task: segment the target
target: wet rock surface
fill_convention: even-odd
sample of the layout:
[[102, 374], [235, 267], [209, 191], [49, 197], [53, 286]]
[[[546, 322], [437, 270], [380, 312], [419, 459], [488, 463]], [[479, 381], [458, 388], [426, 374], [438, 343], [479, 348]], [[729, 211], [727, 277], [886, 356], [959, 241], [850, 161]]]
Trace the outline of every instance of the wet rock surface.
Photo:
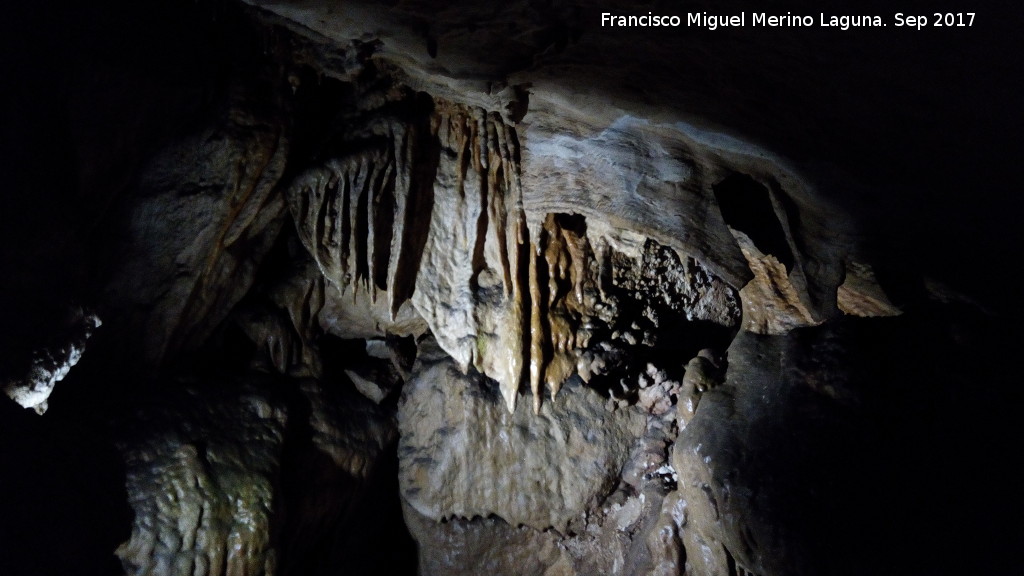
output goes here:
[[[563, 532], [571, 518], [596, 505], [616, 485], [632, 446], [644, 427], [643, 415], [631, 408], [606, 412], [604, 397], [574, 382], [563, 387], [556, 401], [544, 403], [539, 414], [533, 414], [528, 405], [521, 405], [511, 414], [506, 410], [495, 386], [474, 375], [462, 375], [453, 361], [445, 357], [421, 362], [403, 393], [398, 415], [401, 438], [399, 443], [400, 483], [403, 497], [418, 514], [436, 520], [496, 516], [514, 526], [527, 525], [539, 531], [551, 527]], [[514, 469], [514, 474], [502, 473]]]
[[[468, 434], [449, 428], [435, 432], [429, 441], [450, 444], [449, 454], [461, 443], [468, 444], [457, 456], [436, 462], [435, 450], [415, 450], [424, 430], [438, 418], [403, 407], [399, 413], [403, 439], [399, 447], [400, 473], [405, 519], [420, 548], [419, 569], [421, 574], [477, 574], [482, 566], [491, 573], [552, 575], [682, 573], [683, 557], [675, 519], [681, 509], [668, 456], [675, 438], [675, 412], [658, 406], [621, 404], [604, 399], [572, 382], [560, 392], [556, 403], [546, 403], [537, 416], [521, 405], [511, 417], [503, 408], [496, 390], [478, 389], [469, 403], [476, 417], [467, 421]], [[486, 470], [510, 455], [516, 459], [515, 476], [489, 475]], [[478, 510], [461, 510], [437, 520], [422, 513], [436, 514], [440, 505], [459, 506], [479, 502], [487, 503]], [[622, 461], [602, 471], [595, 466], [612, 453], [608, 448], [619, 448]], [[438, 366], [452, 378], [465, 378], [445, 359]], [[644, 388], [654, 393], [679, 384], [666, 381]], [[609, 443], [611, 432], [627, 422], [631, 429]], [[476, 478], [492, 479], [486, 487], [472, 484]], [[569, 425], [575, 426], [568, 435], [557, 431]], [[489, 412], [478, 409], [481, 403], [490, 405]], [[552, 523], [552, 514], [562, 515]]]
[[387, 538], [401, 551], [412, 544], [402, 528], [394, 482], [393, 453], [397, 430], [386, 413], [342, 384], [327, 388], [315, 379], [284, 380], [272, 375], [253, 373], [244, 381], [186, 383], [183, 391], [159, 393], [120, 426], [120, 449], [126, 465], [127, 494], [134, 514], [131, 537], [115, 550], [127, 574], [211, 575], [218, 574], [259, 575], [285, 573], [323, 574], [347, 566], [400, 569], [402, 557], [383, 560], [373, 557], [372, 539]]
[[270, 540], [276, 478], [280, 476], [280, 466], [288, 415], [286, 408], [258, 389], [238, 389], [237, 393], [185, 391], [192, 398], [178, 400], [178, 409], [141, 412], [124, 451], [129, 499], [135, 515], [131, 539], [116, 550], [128, 574], [176, 575], [181, 574], [268, 574], [276, 571], [278, 553]]

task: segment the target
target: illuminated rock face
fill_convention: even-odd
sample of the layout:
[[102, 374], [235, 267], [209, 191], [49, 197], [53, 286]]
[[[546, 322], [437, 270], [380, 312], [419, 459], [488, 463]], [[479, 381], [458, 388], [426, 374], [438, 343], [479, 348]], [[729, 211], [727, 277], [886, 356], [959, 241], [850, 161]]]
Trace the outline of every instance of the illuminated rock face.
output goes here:
[[217, 398], [195, 390], [189, 393], [197, 402], [183, 403], [179, 409], [145, 413], [133, 440], [124, 449], [127, 466], [127, 490], [135, 517], [132, 537], [116, 550], [128, 574], [176, 575], [181, 574], [276, 574], [277, 554], [270, 540], [271, 517], [275, 506], [275, 480], [279, 475], [288, 412], [256, 390], [247, 390], [235, 395], [219, 393]]
[[[120, 447], [126, 462], [127, 494], [134, 516], [131, 538], [115, 550], [128, 575], [253, 575], [299, 573], [321, 562], [316, 543], [305, 540], [333, 522], [341, 521], [373, 526], [352, 501], [371, 496], [383, 453], [396, 437], [394, 425], [377, 407], [357, 395], [326, 389], [315, 379], [289, 380], [298, 396], [281, 395], [280, 382], [257, 372], [242, 382], [182, 382], [183, 392], [164, 393], [126, 422]], [[280, 533], [287, 524], [289, 534]]]
[[81, 359], [86, 347], [87, 342], [94, 330], [102, 324], [98, 316], [79, 309], [71, 311], [61, 334], [61, 341], [43, 349], [33, 351], [27, 373], [20, 377], [16, 376], [5, 382], [4, 393], [24, 408], [32, 408], [39, 414], [45, 413], [48, 399], [57, 383], [62, 380]]
[[[937, 508], [1005, 456], [986, 429], [1011, 410], [997, 392], [1009, 339], [976, 301], [887, 261], [870, 232], [847, 212], [859, 184], [831, 146], [795, 111], [817, 97], [810, 91], [774, 115], [706, 97], [707, 86], [729, 75], [730, 52], [695, 49], [685, 40], [640, 42], [634, 30], [610, 42], [584, 25], [588, 8], [512, 2], [488, 9], [428, 2], [319, 4], [251, 1], [225, 8], [199, 5], [185, 22], [203, 24], [197, 37], [155, 38], [146, 48], [180, 68], [126, 81], [115, 66], [101, 77], [115, 92], [135, 88], [101, 137], [82, 119], [68, 129], [80, 191], [59, 196], [55, 212], [18, 197], [0, 216], [23, 213], [27, 224], [2, 226], [5, 263], [42, 262], [0, 288], [4, 322], [0, 386], [16, 403], [45, 414], [37, 438], [1, 429], [0, 439], [27, 453], [55, 438], [108, 443], [124, 463], [115, 500], [134, 514], [108, 545], [125, 573], [137, 576], [313, 575], [340, 573], [761, 576], [890, 573], [997, 573], [970, 551], [951, 558], [935, 553], [953, 541], [944, 526], [962, 527], [970, 544], [987, 539], [978, 507]], [[75, 77], [67, 94], [85, 94], [79, 115], [111, 105], [111, 93]], [[6, 259], [25, 228], [25, 255]], [[799, 50], [780, 40], [779, 59]]]
[[607, 411], [602, 396], [578, 383], [562, 389], [556, 402], [546, 402], [538, 415], [521, 405], [512, 414], [505, 410], [496, 390], [481, 379], [462, 375], [449, 359], [421, 364], [414, 379], [408, 382], [399, 411], [401, 440], [399, 444], [400, 480], [403, 497], [417, 513], [435, 520], [497, 516], [514, 525], [527, 525], [539, 531], [551, 527], [563, 532], [574, 517], [597, 505], [615, 486], [631, 450], [643, 430], [645, 417], [635, 408]]

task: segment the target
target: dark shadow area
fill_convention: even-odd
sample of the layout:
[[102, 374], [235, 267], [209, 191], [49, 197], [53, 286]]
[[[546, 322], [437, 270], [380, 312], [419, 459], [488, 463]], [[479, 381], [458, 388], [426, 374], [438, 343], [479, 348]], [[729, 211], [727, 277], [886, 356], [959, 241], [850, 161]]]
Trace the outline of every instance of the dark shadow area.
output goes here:
[[[819, 30], [728, 30], [687, 34], [639, 31], [630, 50], [605, 50], [591, 89], [597, 97], [658, 107], [667, 101], [697, 118], [736, 129], [790, 160], [828, 200], [851, 212], [868, 238], [866, 250], [884, 289], [907, 313], [901, 318], [847, 321], [795, 332], [780, 351], [795, 385], [783, 398], [751, 395], [751, 402], [779, 403], [749, 422], [760, 449], [735, 472], [753, 479], [777, 528], [794, 534], [807, 553], [793, 563], [821, 575], [897, 574], [905, 576], [1013, 573], [1022, 530], [1019, 367], [1018, 324], [963, 306], [930, 303], [923, 277], [934, 275], [998, 308], [1016, 309], [1022, 229], [1013, 200], [1020, 193], [1019, 136], [1024, 130], [1019, 50], [1020, 6], [980, 2], [978, 27], [968, 31]], [[132, 240], [126, 226], [137, 178], [160, 148], [207, 128], [232, 105], [233, 90], [258, 92], [279, 79], [279, 30], [251, 25], [245, 5], [223, 1], [157, 0], [145, 3], [118, 0], [99, 4], [48, 1], [10, 5], [0, 23], [0, 149], [0, 380], [23, 371], [31, 351], [56, 338], [69, 305], [97, 303]], [[176, 359], [161, 382], [137, 377], [140, 362], [125, 325], [100, 311], [104, 321], [82, 361], [58, 387], [43, 417], [0, 397], [0, 576], [121, 575], [113, 550], [128, 538], [131, 520], [122, 461], [110, 436], [109, 424], [138, 407], [150, 388], [174, 387], [170, 374], [194, 372], [227, 378], [247, 370], [256, 346], [229, 322], [197, 353]], [[356, 481], [314, 444], [309, 401], [294, 387], [286, 391], [289, 421], [273, 538], [281, 544], [281, 575], [415, 574], [417, 549], [402, 520], [394, 443], [387, 445], [371, 477]], [[390, 116], [415, 129], [411, 201], [402, 224], [387, 217], [394, 206], [385, 200], [378, 227], [405, 226], [401, 245], [359, 246], [364, 275], [370, 249], [382, 262], [397, 258], [394, 292], [398, 304], [411, 296], [427, 236], [440, 150], [430, 135], [431, 96], [416, 92], [372, 112], [356, 105], [393, 89], [391, 73], [372, 60], [348, 82], [320, 75], [313, 65], [292, 63], [296, 87], [288, 101], [290, 154], [283, 182], [321, 161], [388, 140], [366, 126]], [[659, 309], [656, 342], [623, 353], [618, 367], [592, 385], [603, 391], [648, 362], [678, 370], [702, 348], [725, 351], [737, 330]], [[734, 173], [713, 187], [724, 219], [791, 270], [795, 259], [767, 188], [748, 176]], [[608, 39], [607, 32], [560, 24], [544, 34], [554, 51], [535, 55], [525, 43], [516, 65], [540, 66], [557, 52], [581, 58]], [[342, 365], [366, 360], [365, 343], [323, 338], [321, 344], [338, 405], [367, 405], [340, 373]], [[290, 272], [303, 251], [289, 222], [256, 274], [255, 286], [269, 286]], [[947, 1], [909, 0], [898, 9], [874, 0], [839, 12], [966, 10]], [[609, 326], [595, 341], [644, 319], [643, 302], [621, 293], [620, 326]], [[695, 1], [685, 10], [725, 12], [750, 8], [749, 2]], [[446, 55], [445, 37], [429, 36], [426, 48], [433, 57]], [[382, 419], [392, 418], [397, 391], [376, 407]], [[786, 9], [817, 14], [816, 3], [794, 0]], [[564, 215], [559, 224], [578, 233], [582, 217]], [[356, 45], [355, 61], [375, 53], [375, 44]], [[505, 37], [486, 37], [480, 59]], [[363, 243], [370, 221], [360, 220], [356, 236]], [[529, 318], [523, 322], [523, 349], [529, 349]], [[596, 21], [595, 13], [578, 9], [578, 20]], [[239, 306], [265, 297], [255, 290]], [[529, 247], [520, 245], [517, 257], [527, 261]], [[518, 283], [528, 285], [528, 271], [522, 266]], [[777, 196], [791, 218], [797, 211]]]
[[[348, 574], [355, 576], [380, 576], [397, 575], [414, 576], [417, 572], [417, 548], [404, 523], [399, 497], [397, 444], [392, 444], [378, 463], [374, 474], [364, 482], [353, 483], [351, 477], [321, 475], [302, 488], [306, 495], [292, 502], [299, 506], [317, 506], [318, 510], [295, 520], [309, 524], [319, 513], [321, 521], [304, 529], [289, 530], [286, 535], [281, 574], [293, 576]], [[334, 464], [321, 461], [321, 467]]]
[[72, 574], [87, 576], [115, 576], [123, 573], [113, 550], [128, 539], [132, 514], [127, 502], [123, 464], [109, 437], [89, 419], [74, 414], [48, 413], [42, 417], [13, 403], [6, 398], [0, 398], [0, 552], [0, 574], [7, 576], [62, 576]]
[[[313, 442], [309, 401], [292, 387], [284, 392], [289, 398], [289, 418], [281, 469], [280, 498], [273, 530], [280, 543], [279, 573], [285, 576], [323, 576], [342, 573], [356, 576], [415, 575], [417, 563], [416, 546], [405, 525], [399, 499], [397, 441], [387, 445], [376, 462], [363, 464], [373, 467], [367, 478], [354, 477]], [[370, 418], [387, 417], [347, 385], [335, 389], [324, 389], [324, 394], [330, 401], [351, 411], [378, 414]], [[359, 421], [355, 417], [349, 425], [357, 426]]]
[[763, 253], [775, 256], [785, 267], [788, 273], [793, 270], [794, 258], [785, 233], [774, 208], [768, 188], [746, 175], [742, 174], [732, 174], [712, 187], [725, 223], [750, 237], [757, 248]]
[[[736, 432], [748, 457], [730, 474], [734, 482], [751, 488], [754, 505], [746, 512], [765, 521], [753, 534], [780, 536], [791, 554], [786, 560], [792, 573], [853, 576], [868, 574], [927, 576], [1013, 572], [1013, 550], [1024, 534], [1016, 519], [1021, 511], [1021, 456], [1014, 446], [1014, 417], [1022, 400], [1011, 382], [1004, 329], [974, 312], [945, 307], [885, 320], [849, 319], [820, 327], [795, 330], [781, 346], [778, 337], [743, 336], [745, 343], [730, 350], [730, 380], [736, 386], [733, 404], [738, 421], [707, 437], [716, 443]], [[719, 454], [738, 449], [726, 440]]]
[[[1013, 550], [1024, 538], [1024, 527], [1015, 520], [1023, 511], [1024, 498], [1016, 487], [1021, 485], [1023, 460], [1014, 439], [1019, 437], [1015, 422], [1024, 398], [1014, 376], [1013, 328], [968, 306], [931, 304], [899, 318], [873, 325], [865, 321], [856, 324], [854, 336], [865, 347], [858, 351], [864, 360], [849, 363], [865, 389], [866, 426], [873, 441], [862, 454], [871, 476], [863, 476], [874, 508], [886, 511], [883, 522], [865, 519], [865, 523], [880, 526], [880, 552], [898, 560], [892, 566], [901, 574], [995, 574], [1014, 570]], [[850, 490], [864, 489], [865, 483], [848, 481]]]

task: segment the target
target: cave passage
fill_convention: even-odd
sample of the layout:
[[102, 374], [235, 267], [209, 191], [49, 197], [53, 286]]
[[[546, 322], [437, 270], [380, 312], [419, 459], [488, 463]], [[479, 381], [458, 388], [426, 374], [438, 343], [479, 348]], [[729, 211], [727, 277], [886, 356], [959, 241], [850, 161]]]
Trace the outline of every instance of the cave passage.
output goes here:
[[785, 232], [775, 210], [769, 190], [762, 184], [745, 174], [732, 174], [713, 186], [716, 199], [724, 219], [728, 225], [748, 235], [757, 247], [765, 254], [774, 255], [785, 267], [787, 271], [791, 271], [794, 263], [794, 258]]

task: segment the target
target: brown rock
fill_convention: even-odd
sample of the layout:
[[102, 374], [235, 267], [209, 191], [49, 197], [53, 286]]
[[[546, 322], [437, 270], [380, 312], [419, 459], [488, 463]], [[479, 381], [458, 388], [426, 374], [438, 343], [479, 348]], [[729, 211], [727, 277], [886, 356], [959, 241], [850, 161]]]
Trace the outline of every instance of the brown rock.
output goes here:
[[570, 381], [555, 402], [545, 403], [537, 415], [527, 406], [519, 406], [512, 414], [504, 407], [495, 385], [478, 375], [462, 375], [453, 360], [444, 357], [422, 363], [405, 389], [399, 410], [400, 441], [399, 445], [400, 481], [403, 497], [417, 513], [434, 520], [496, 515], [513, 525], [523, 524], [541, 530], [552, 526], [561, 531], [571, 519], [597, 503], [614, 486], [634, 442], [643, 430], [645, 420], [638, 410], [622, 409], [609, 414], [604, 408], [605, 401], [595, 392]]

